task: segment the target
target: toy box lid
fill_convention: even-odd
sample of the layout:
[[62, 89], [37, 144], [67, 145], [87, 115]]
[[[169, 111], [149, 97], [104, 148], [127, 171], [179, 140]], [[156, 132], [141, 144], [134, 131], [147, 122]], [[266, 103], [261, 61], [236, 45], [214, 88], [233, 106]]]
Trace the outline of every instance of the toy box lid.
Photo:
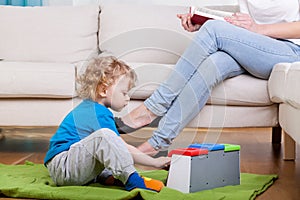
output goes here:
[[206, 143], [198, 144], [197, 143], [189, 145], [189, 148], [197, 148], [208, 149], [208, 151], [214, 151], [223, 150], [225, 149], [225, 145], [221, 144], [216, 144]]
[[206, 143], [198, 144], [197, 143], [189, 145], [189, 148], [195, 148], [208, 149], [208, 151], [213, 151], [224, 150], [224, 152], [239, 151], [240, 149], [240, 145], [230, 144], [216, 144]]
[[171, 150], [168, 155], [170, 157], [174, 154], [178, 155], [193, 156], [206, 155], [208, 154], [208, 150], [207, 149], [193, 148], [180, 148], [172, 150]]

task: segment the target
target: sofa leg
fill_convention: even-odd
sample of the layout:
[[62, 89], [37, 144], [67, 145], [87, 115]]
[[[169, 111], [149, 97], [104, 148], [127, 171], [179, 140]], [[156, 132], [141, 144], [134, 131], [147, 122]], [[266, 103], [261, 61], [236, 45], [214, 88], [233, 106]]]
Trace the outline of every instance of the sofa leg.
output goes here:
[[282, 130], [280, 126], [276, 126], [278, 127], [272, 127], [272, 143], [275, 144], [280, 144], [281, 142], [281, 134]]
[[283, 159], [287, 161], [294, 161], [296, 156], [296, 151], [295, 153], [296, 148], [296, 144], [293, 138], [284, 131], [283, 130], [284, 146]]
[[2, 132], [2, 128], [0, 128], [0, 140], [4, 138], [4, 133]]

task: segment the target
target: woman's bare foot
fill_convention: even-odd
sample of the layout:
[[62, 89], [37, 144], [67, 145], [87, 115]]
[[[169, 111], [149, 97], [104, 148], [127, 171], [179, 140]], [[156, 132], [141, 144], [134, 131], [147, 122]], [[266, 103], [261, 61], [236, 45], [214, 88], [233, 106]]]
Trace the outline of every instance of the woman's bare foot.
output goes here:
[[141, 105], [134, 109], [129, 113], [126, 115], [122, 117], [122, 121], [128, 126], [134, 128], [139, 128], [149, 124], [154, 120], [157, 116], [154, 114], [149, 110], [147, 108], [144, 104], [141, 104]]
[[151, 156], [155, 156], [159, 151], [155, 150], [150, 144], [150, 143], [146, 141], [147, 142], [145, 142], [139, 146], [137, 148], [142, 152]]

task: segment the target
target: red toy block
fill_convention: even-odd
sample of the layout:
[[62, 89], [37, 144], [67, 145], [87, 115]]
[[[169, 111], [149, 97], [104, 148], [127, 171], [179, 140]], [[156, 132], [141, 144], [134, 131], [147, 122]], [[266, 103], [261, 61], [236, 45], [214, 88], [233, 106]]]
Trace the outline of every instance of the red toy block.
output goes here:
[[175, 149], [169, 152], [168, 156], [170, 157], [174, 154], [178, 155], [193, 156], [206, 155], [208, 154], [208, 150], [207, 149], [191, 148], [177, 148], [179, 149]]

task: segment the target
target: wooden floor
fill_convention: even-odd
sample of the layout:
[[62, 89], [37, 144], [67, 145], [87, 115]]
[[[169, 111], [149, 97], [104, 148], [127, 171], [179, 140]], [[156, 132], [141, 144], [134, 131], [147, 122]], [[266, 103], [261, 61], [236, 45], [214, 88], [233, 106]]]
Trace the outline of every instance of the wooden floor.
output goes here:
[[[175, 140], [174, 145], [170, 148], [184, 147], [189, 144], [195, 142], [212, 142], [238, 144], [241, 145], [241, 172], [261, 174], [278, 174], [279, 178], [268, 190], [257, 198], [259, 200], [296, 200], [300, 199], [300, 149], [297, 145], [297, 153], [298, 157], [295, 162], [282, 160], [282, 145], [271, 145], [271, 129], [265, 128], [248, 128], [244, 129], [226, 129], [222, 130], [210, 129], [202, 129], [198, 130], [192, 129], [187, 129]], [[42, 163], [48, 144], [49, 139], [55, 130], [55, 127], [39, 128], [10, 128], [2, 130], [5, 137], [1, 139], [0, 134], [0, 163], [7, 164], [23, 164], [26, 160], [37, 163]], [[127, 142], [136, 145], [144, 141], [151, 136], [152, 129], [143, 129], [135, 133], [127, 135], [123, 137]], [[0, 195], [0, 199], [10, 200]]]

